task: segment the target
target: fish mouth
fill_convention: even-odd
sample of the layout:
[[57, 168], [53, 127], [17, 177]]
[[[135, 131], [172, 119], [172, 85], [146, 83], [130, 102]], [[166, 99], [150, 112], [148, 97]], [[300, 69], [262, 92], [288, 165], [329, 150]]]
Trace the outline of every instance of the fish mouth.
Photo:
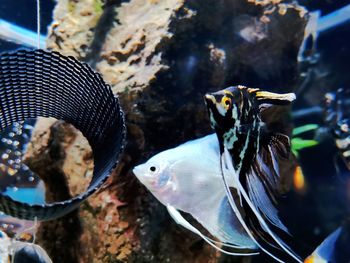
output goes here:
[[214, 96], [210, 94], [205, 94], [204, 98], [207, 105], [210, 106], [214, 106], [216, 102], [216, 100]]
[[135, 166], [137, 167], [134, 167], [132, 171], [135, 176], [140, 180], [140, 178], [144, 177], [143, 175], [144, 173], [140, 167], [139, 166]]
[[204, 97], [204, 100], [206, 104], [207, 108], [207, 109], [209, 113], [215, 111], [216, 105], [216, 100], [215, 96], [210, 94], [206, 94]]
[[142, 168], [140, 166], [136, 166], [132, 171], [139, 181], [148, 188], [153, 189], [157, 188], [156, 187], [156, 181], [152, 178], [146, 175]]

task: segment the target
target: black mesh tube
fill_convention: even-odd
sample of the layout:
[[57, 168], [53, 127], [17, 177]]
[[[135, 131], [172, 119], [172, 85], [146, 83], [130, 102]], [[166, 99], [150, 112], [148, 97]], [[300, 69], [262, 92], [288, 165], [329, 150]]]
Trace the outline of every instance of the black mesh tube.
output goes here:
[[79, 204], [98, 189], [108, 177], [116, 165], [124, 144], [125, 132], [125, 126], [123, 114], [120, 108], [118, 100], [113, 94], [110, 87], [103, 80], [99, 74], [94, 72], [89, 66], [78, 61], [72, 57], [67, 57], [55, 52], [39, 50], [32, 51], [20, 50], [15, 52], [1, 54], [0, 59], [0, 125], [1, 129], [12, 124], [29, 118], [44, 117], [53, 117], [73, 124], [86, 137], [92, 148], [94, 159], [94, 171], [92, 180], [87, 190], [83, 193], [69, 200], [47, 204], [37, 205], [31, 205], [15, 201], [4, 195], [0, 194], [0, 210], [6, 214], [19, 218], [32, 220], [36, 218], [40, 220], [48, 220], [60, 217], [77, 208]]

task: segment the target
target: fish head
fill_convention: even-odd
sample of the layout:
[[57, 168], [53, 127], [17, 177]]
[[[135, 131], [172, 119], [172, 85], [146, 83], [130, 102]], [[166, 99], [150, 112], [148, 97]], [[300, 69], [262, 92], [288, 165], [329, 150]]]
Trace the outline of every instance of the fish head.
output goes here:
[[176, 186], [170, 171], [171, 161], [160, 153], [147, 161], [147, 162], [134, 167], [133, 172], [141, 183], [160, 201], [164, 204], [168, 203], [169, 196], [173, 196]]
[[232, 86], [214, 93], [209, 93], [205, 95], [205, 100], [209, 114], [211, 126], [216, 129], [227, 131], [231, 129], [232, 127], [252, 123], [263, 110], [275, 105], [288, 105], [297, 98], [294, 93], [288, 93], [280, 94], [261, 90], [257, 88], [251, 88], [240, 85], [236, 86]]
[[239, 87], [240, 86], [233, 86], [214, 93], [210, 93], [205, 95], [205, 100], [209, 114], [211, 126], [214, 128], [220, 128], [226, 130], [232, 128], [239, 120], [241, 115], [241, 111], [243, 107], [243, 95]]
[[137, 166], [132, 170], [136, 176], [145, 187], [163, 204], [172, 206], [183, 211], [191, 212], [194, 207], [199, 207], [202, 205], [207, 205], [207, 200], [213, 196], [213, 193], [224, 195], [224, 187], [221, 181], [220, 158], [219, 143], [216, 135], [212, 134], [202, 138], [190, 141], [171, 149], [161, 152], [149, 159], [146, 163]]

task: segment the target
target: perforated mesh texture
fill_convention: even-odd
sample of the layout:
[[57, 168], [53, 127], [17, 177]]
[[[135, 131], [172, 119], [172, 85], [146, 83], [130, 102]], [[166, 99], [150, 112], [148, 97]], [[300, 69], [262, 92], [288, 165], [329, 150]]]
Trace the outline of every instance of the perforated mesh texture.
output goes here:
[[0, 125], [1, 129], [13, 123], [29, 118], [35, 118], [39, 116], [56, 118], [72, 124], [81, 131], [91, 145], [94, 157], [94, 174], [87, 191], [70, 200], [42, 205], [31, 205], [15, 201], [8, 197], [0, 194], [0, 210], [9, 215], [19, 218], [27, 219], [50, 220], [64, 215], [78, 207], [80, 203], [97, 190], [105, 181], [116, 164], [123, 147], [125, 132], [124, 118], [117, 99], [113, 94], [110, 87], [105, 83], [99, 74], [94, 72], [88, 65], [81, 63], [72, 57], [67, 57], [55, 52], [39, 50], [32, 51], [20, 50], [12, 53], [5, 53], [0, 56]]

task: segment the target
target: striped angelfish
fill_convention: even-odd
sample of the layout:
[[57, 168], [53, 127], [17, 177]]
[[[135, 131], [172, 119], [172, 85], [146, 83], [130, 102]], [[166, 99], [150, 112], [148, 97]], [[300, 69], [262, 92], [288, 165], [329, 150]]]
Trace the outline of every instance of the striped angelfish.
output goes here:
[[289, 158], [290, 143], [289, 137], [283, 134], [270, 131], [262, 120], [261, 113], [272, 105], [289, 105], [295, 98], [295, 93], [278, 94], [242, 86], [234, 86], [217, 92], [205, 95], [211, 126], [214, 128], [219, 140], [220, 147], [222, 176], [230, 204], [247, 233], [262, 250], [280, 262], [291, 262], [291, 259], [301, 263], [299, 258], [286, 243], [282, 237], [289, 238], [287, 228], [280, 220], [276, 206], [277, 202], [279, 178], [280, 174], [278, 163], [279, 158]]

